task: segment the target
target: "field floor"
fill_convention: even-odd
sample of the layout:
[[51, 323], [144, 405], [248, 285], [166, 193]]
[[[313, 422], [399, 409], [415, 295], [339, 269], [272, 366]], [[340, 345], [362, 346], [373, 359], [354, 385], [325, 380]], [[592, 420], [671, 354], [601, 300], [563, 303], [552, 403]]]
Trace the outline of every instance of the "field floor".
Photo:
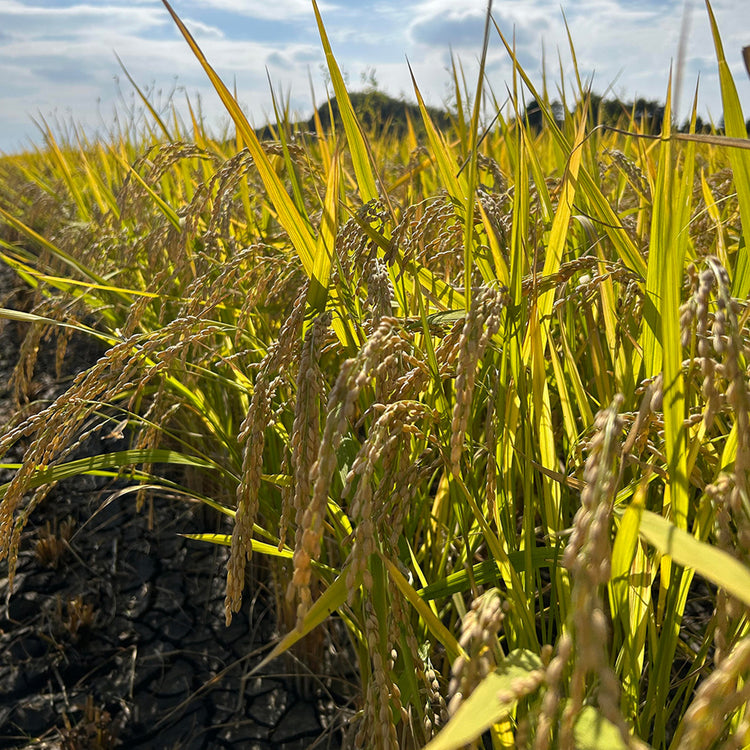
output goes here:
[[[247, 748], [291, 750], [340, 747], [342, 715], [327, 687], [320, 679], [301, 681], [288, 675], [291, 662], [283, 659], [272, 662], [261, 677], [247, 677], [250, 670], [263, 657], [263, 647], [276, 636], [269, 591], [247, 592], [246, 604], [228, 629], [224, 625], [224, 584], [226, 549], [185, 539], [179, 533], [201, 532], [217, 522], [215, 514], [202, 514], [184, 505], [162, 500], [154, 504], [151, 525], [147, 511], [135, 513], [135, 494], [126, 494], [101, 507], [116, 489], [109, 479], [88, 477], [60, 484], [37, 509], [24, 533], [13, 595], [6, 607], [7, 576], [0, 578], [0, 743], [0, 748], [42, 747], [47, 748]], [[0, 335], [0, 424], [12, 416], [11, 393], [6, 386], [19, 346], [19, 331], [9, 324]], [[54, 351], [43, 352], [35, 379], [36, 399], [54, 398], [64, 387], [45, 371], [54, 372]], [[67, 372], [91, 363], [97, 354], [82, 342], [73, 341], [66, 359]], [[123, 449], [125, 439], [98, 437], [97, 451]], [[0, 268], [0, 291], [8, 291], [6, 271]]]

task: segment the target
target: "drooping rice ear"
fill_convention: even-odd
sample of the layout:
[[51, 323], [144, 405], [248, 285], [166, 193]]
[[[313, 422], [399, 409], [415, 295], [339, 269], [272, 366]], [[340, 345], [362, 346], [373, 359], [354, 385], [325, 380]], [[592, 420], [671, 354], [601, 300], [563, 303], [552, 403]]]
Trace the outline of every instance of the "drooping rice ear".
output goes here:
[[750, 76], [750, 46], [745, 46], [742, 51], [743, 58], [746, 69]]

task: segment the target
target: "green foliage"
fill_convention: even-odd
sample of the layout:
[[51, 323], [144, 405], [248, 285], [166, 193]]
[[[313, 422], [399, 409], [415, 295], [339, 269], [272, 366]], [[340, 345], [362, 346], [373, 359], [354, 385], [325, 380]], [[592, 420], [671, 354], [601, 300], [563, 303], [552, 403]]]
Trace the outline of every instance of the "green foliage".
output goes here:
[[[415, 81], [416, 108], [397, 107], [373, 88], [359, 95], [347, 92], [318, 9], [314, 8], [336, 97], [300, 128], [276, 102], [277, 126], [256, 134], [186, 28], [165, 4], [234, 120], [235, 138], [215, 141], [193, 116], [187, 128], [176, 115], [92, 143], [79, 136], [58, 142], [47, 128], [45, 148], [0, 161], [0, 257], [29, 289], [30, 307], [0, 312], [28, 328], [14, 383], [23, 402], [41, 337], [56, 332], [62, 348], [71, 330], [98, 337], [107, 352], [57, 400], [0, 432], [0, 455], [25, 444], [24, 461], [0, 464], [14, 475], [0, 490], [0, 551], [13, 573], [22, 527], [53, 484], [84, 473], [129, 478], [139, 502], [166, 494], [204, 503], [223, 517], [226, 527], [192, 538], [229, 547], [226, 616], [239, 612], [250, 575], [247, 559], [261, 554], [272, 568], [282, 636], [267, 658], [303, 645], [335, 615], [348, 629], [361, 680], [358, 746], [461, 748], [488, 732], [495, 747], [715, 747], [747, 743], [750, 436], [748, 258], [743, 222], [750, 194], [741, 113], [710, 7], [728, 134], [699, 134], [694, 112], [688, 134], [672, 130], [669, 95], [655, 137], [649, 102], [615, 110], [584, 91], [558, 108], [533, 83], [496, 27], [514, 65], [512, 100], [483, 138], [479, 131], [480, 103], [496, 99], [482, 84], [469, 91], [454, 65], [456, 111], [449, 121], [425, 106]], [[73, 458], [83, 433], [114, 428], [129, 439], [128, 449]], [[697, 593], [698, 576], [710, 584], [710, 603]], [[488, 15], [486, 44], [496, 40]]]

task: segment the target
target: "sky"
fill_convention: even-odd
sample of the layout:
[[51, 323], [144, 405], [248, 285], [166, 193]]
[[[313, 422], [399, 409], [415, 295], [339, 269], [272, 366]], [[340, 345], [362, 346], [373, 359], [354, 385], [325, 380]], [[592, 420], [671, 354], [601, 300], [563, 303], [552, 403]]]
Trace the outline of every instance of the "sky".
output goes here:
[[[183, 115], [187, 98], [217, 133], [229, 123], [206, 77], [160, 0], [0, 0], [0, 152], [13, 153], [43, 142], [39, 124], [46, 121], [56, 134], [70, 133], [72, 123], [90, 135], [109, 132], [115, 124], [140, 116], [136, 95], [119, 62], [160, 111], [166, 111], [171, 101]], [[493, 17], [506, 38], [515, 37], [520, 63], [539, 87], [544, 69], [552, 99], [563, 85], [569, 97], [574, 87], [573, 64], [565, 24], [567, 20], [581, 77], [593, 81], [593, 90], [629, 100], [639, 97], [664, 100], [671, 62], [676, 59], [686, 0], [494, 0]], [[319, 0], [318, 4], [336, 58], [352, 91], [374, 82], [389, 95], [415, 101], [408, 64], [427, 103], [440, 107], [452, 102], [451, 55], [460, 62], [470, 91], [475, 89], [487, 0]], [[318, 105], [325, 101], [328, 84], [323, 53], [310, 0], [172, 0], [175, 8], [222, 79], [238, 92], [239, 101], [255, 126], [266, 124], [273, 110], [269, 82], [300, 119], [311, 116], [314, 96]], [[688, 0], [689, 20], [679, 119], [685, 118], [698, 82], [699, 114], [719, 121], [722, 113], [715, 53], [704, 1]], [[750, 78], [742, 63], [741, 48], [750, 44], [750, 3], [746, 0], [714, 0], [712, 5], [746, 118], [750, 118]], [[498, 33], [492, 29], [486, 74], [497, 101], [502, 102], [512, 81], [512, 66]]]

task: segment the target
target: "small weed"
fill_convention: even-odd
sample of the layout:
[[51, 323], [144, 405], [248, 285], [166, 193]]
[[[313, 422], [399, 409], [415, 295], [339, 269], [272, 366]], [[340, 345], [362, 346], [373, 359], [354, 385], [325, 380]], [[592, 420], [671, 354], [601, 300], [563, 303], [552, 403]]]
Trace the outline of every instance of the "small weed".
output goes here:
[[95, 625], [97, 617], [97, 611], [94, 605], [84, 602], [83, 597], [80, 595], [63, 602], [62, 597], [57, 597], [56, 619], [58, 624], [74, 643]]
[[58, 569], [62, 563], [75, 525], [75, 520], [69, 517], [58, 525], [57, 520], [51, 523], [47, 521], [44, 526], [37, 531], [38, 538], [35, 547], [35, 554], [40, 564], [49, 568]]
[[83, 715], [77, 723], [73, 724], [67, 714], [63, 713], [64, 728], [60, 730], [61, 738], [61, 750], [109, 750], [116, 746], [116, 737], [112, 727], [112, 720], [109, 712], [95, 705], [93, 697], [89, 695], [84, 706]]

